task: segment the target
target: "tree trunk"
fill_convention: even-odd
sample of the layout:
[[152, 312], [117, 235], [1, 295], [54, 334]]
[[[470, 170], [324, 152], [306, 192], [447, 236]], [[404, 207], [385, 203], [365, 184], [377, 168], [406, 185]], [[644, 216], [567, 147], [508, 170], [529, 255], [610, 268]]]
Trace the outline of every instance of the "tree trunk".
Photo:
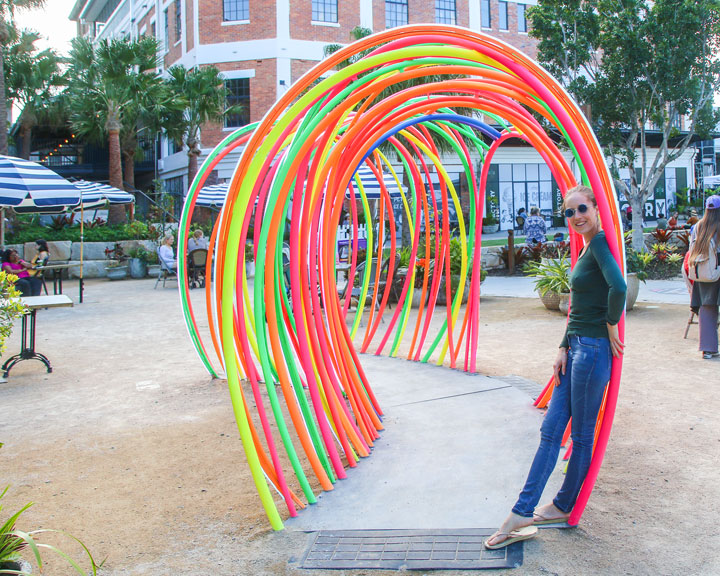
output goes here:
[[0, 26], [3, 30], [0, 30], [0, 154], [4, 155], [8, 155], [7, 124], [7, 106], [4, 71], [4, 47], [7, 39], [6, 28], [6, 23], [0, 19]]
[[645, 251], [643, 224], [644, 202], [641, 195], [638, 190], [638, 195], [633, 194], [628, 197], [632, 208], [632, 246], [635, 251], [640, 252]]
[[21, 136], [22, 148], [20, 157], [29, 161], [30, 157], [32, 137], [32, 130], [31, 126], [22, 123], [20, 131]]
[[122, 154], [124, 162], [123, 166], [124, 176], [124, 182], [134, 189], [135, 187], [135, 181], [134, 162], [135, 150], [134, 148], [131, 150], [123, 150]]
[[198, 171], [198, 158], [201, 152], [199, 148], [193, 147], [188, 149], [188, 187], [192, 184]]
[[[109, 136], [109, 184], [119, 189], [123, 190], [122, 162], [119, 135], [119, 128], [112, 128], [108, 130]], [[125, 222], [125, 208], [121, 205], [110, 205], [108, 213], [108, 224], [117, 224]]]

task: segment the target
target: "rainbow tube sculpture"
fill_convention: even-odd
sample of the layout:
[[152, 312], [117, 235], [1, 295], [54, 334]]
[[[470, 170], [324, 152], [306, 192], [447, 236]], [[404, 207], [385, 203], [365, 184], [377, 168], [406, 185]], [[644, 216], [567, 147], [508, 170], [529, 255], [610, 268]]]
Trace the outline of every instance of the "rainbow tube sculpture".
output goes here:
[[[204, 303], [207, 325], [200, 326], [189, 295], [185, 263], [180, 258], [180, 289], [187, 326], [198, 355], [212, 376], [226, 374], [240, 435], [261, 502], [274, 529], [284, 527], [270, 488], [278, 493], [290, 516], [316, 499], [315, 490], [332, 490], [334, 482], [369, 454], [382, 427], [382, 411], [359, 361], [358, 351], [384, 354], [476, 371], [482, 238], [481, 229], [488, 172], [494, 154], [504, 141], [518, 137], [534, 147], [549, 167], [563, 194], [577, 181], [555, 141], [563, 140], [579, 168], [579, 180], [593, 188], [610, 248], [624, 271], [624, 243], [615, 193], [599, 146], [581, 111], [556, 80], [531, 59], [497, 39], [453, 26], [426, 25], [395, 28], [355, 42], [318, 64], [295, 83], [258, 123], [243, 128], [226, 138], [206, 159], [190, 189], [181, 220], [179, 251], [184, 254], [197, 195], [210, 172], [233, 149], [244, 147], [223, 208], [212, 232]], [[594, 485], [606, 449], [617, 400], [622, 361], [616, 358], [598, 425], [592, 465], [569, 522], [577, 525]], [[471, 201], [468, 221], [463, 218], [458, 194], [440, 160], [439, 146], [456, 154], [463, 164]], [[342, 215], [352, 223], [345, 289], [338, 288], [337, 235]], [[381, 193], [370, 200], [357, 173], [363, 165], [376, 176]], [[408, 239], [403, 248], [405, 270], [401, 270], [396, 225], [399, 215], [407, 225]], [[447, 212], [451, 201], [459, 217], [459, 240], [452, 240]], [[571, 232], [571, 258], [574, 266], [583, 239]], [[460, 254], [460, 270], [451, 270], [450, 250]], [[401, 198], [393, 200], [386, 184], [395, 180]], [[254, 283], [247, 282], [246, 262], [255, 263]], [[553, 390], [549, 385], [536, 404], [545, 405]], [[547, 126], [560, 136], [554, 140], [547, 133]], [[459, 283], [453, 287], [452, 275], [459, 273]], [[365, 230], [364, 249], [358, 236]], [[619, 332], [624, 338], [624, 317]]]

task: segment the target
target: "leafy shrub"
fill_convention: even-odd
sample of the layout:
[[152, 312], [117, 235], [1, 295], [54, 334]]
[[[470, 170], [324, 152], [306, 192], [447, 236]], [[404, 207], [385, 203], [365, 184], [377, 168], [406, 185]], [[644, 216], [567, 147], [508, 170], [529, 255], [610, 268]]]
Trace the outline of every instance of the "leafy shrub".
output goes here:
[[528, 263], [524, 269], [527, 274], [535, 278], [535, 289], [543, 296], [549, 292], [558, 293], [570, 293], [570, 262], [568, 258], [564, 256], [558, 259], [548, 259], [537, 262], [533, 261]]
[[19, 277], [13, 274], [8, 274], [4, 271], [0, 271], [0, 355], [6, 350], [6, 341], [12, 333], [13, 325], [14, 320], [23, 316], [27, 311], [25, 306], [16, 300], [21, 294], [15, 287], [15, 283]]

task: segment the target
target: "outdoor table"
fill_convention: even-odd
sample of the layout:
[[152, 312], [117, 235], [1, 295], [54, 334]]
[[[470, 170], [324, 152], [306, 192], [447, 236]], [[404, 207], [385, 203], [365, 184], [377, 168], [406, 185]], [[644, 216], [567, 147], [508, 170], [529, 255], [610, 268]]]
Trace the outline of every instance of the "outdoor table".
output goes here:
[[[50, 264], [43, 266], [39, 266], [34, 269], [44, 272], [48, 271], [52, 271], [53, 288], [54, 295], [63, 294], [62, 281], [62, 270], [79, 265], [67, 263], [65, 264]], [[83, 298], [83, 283], [80, 279], [79, 291], [80, 289], [79, 300], [82, 304]]]
[[30, 309], [29, 314], [22, 315], [22, 341], [20, 353], [15, 355], [10, 358], [2, 365], [3, 377], [7, 378], [12, 367], [16, 364], [24, 360], [38, 359], [47, 367], [47, 373], [52, 373], [52, 369], [49, 359], [35, 350], [36, 323], [36, 312], [38, 308], [73, 307], [73, 301], [66, 295], [60, 294], [49, 296], [23, 297], [18, 299]]

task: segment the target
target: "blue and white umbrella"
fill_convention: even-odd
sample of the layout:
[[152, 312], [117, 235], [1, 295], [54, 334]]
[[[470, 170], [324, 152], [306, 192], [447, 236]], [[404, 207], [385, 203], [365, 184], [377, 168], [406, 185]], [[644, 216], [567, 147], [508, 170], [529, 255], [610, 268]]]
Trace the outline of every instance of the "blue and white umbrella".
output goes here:
[[[86, 210], [102, 208], [109, 204], [128, 204], [133, 203], [135, 199], [132, 194], [106, 184], [81, 180], [79, 180], [72, 183], [81, 191], [82, 205], [82, 209]], [[77, 211], [79, 207], [74, 209]]]
[[210, 207], [214, 207], [218, 208], [222, 207], [226, 199], [229, 187], [229, 183], [221, 183], [205, 186], [201, 188], [196, 199], [196, 206]]
[[[370, 168], [363, 164], [356, 172], [356, 175], [359, 176], [363, 189], [368, 200], [376, 200], [380, 199], [382, 191], [380, 182]], [[389, 173], [383, 173], [383, 182], [391, 198], [401, 198], [401, 192], [394, 177]], [[358, 184], [353, 176], [352, 183], [355, 190], [356, 198], [360, 199], [360, 194]], [[349, 190], [345, 194], [345, 198], [351, 198]]]
[[61, 206], [70, 207], [78, 205], [80, 201], [80, 191], [69, 181], [42, 165], [18, 158], [0, 155], [0, 207], [44, 207], [51, 208]]

